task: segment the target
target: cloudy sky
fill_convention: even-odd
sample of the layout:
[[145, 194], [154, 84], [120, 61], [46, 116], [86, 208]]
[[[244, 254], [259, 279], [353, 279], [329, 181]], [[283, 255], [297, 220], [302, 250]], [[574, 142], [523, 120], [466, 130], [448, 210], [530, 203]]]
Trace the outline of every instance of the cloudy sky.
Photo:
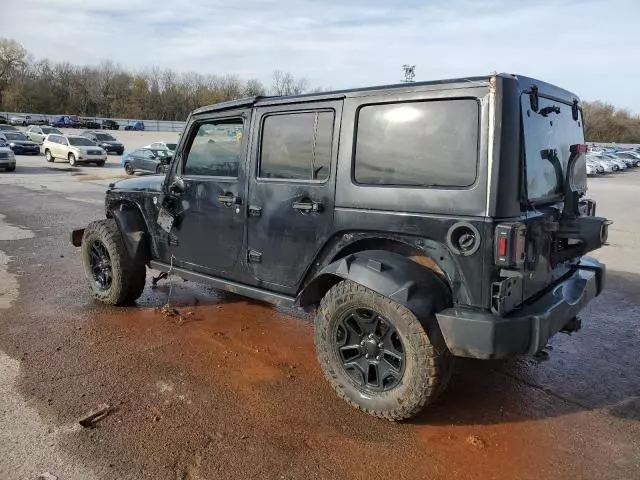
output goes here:
[[182, 71], [223, 74], [232, 73], [269, 83], [273, 70], [278, 69], [309, 78], [311, 85], [336, 88], [392, 83], [400, 80], [402, 63], [416, 64], [416, 80], [424, 80], [484, 74], [494, 71], [525, 74], [560, 85], [589, 100], [600, 99], [640, 114], [640, 95], [637, 87], [640, 76], [640, 0], [447, 0], [239, 0], [0, 0], [0, 36], [18, 39], [35, 57], [92, 65], [108, 58], [130, 69], [140, 69], [156, 65]]

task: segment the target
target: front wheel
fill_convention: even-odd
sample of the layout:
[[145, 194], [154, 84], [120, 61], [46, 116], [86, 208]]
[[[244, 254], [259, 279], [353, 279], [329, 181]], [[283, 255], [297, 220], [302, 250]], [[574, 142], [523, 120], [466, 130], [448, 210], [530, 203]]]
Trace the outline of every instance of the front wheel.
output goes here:
[[99, 167], [104, 167], [105, 163], [104, 161], [99, 161], [101, 162], [96, 162], [96, 165]]
[[128, 175], [132, 175], [135, 173], [134, 169], [130, 163], [128, 161], [124, 166], [125, 171]]
[[125, 247], [122, 236], [114, 219], [107, 219], [90, 223], [84, 231], [81, 248], [86, 277], [90, 288], [95, 298], [101, 302], [110, 305], [118, 305], [129, 304], [139, 298], [144, 289], [146, 274], [146, 268], [144, 262], [138, 259], [132, 259]]
[[54, 158], [51, 153], [50, 150], [47, 149], [45, 152], [45, 157], [46, 161], [50, 163], [54, 161]]
[[155, 173], [158, 174], [163, 174], [164, 172], [164, 166], [160, 164], [160, 165], [157, 166], [156, 169]]
[[434, 316], [426, 320], [428, 333], [414, 314], [405, 307], [353, 282], [345, 280], [332, 287], [322, 300], [316, 319], [316, 331], [315, 338], [317, 355], [323, 371], [336, 393], [349, 404], [374, 416], [391, 420], [399, 420], [411, 418], [425, 406], [434, 401], [444, 389], [451, 375], [453, 358], [447, 348]]
[[75, 166], [77, 165], [77, 161], [75, 156], [73, 153], [69, 153], [68, 158], [70, 166]]

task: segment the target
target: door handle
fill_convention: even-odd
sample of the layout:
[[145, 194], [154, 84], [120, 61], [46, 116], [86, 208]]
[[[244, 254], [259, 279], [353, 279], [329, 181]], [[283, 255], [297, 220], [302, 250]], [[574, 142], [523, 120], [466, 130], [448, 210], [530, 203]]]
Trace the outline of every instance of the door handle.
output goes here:
[[319, 202], [307, 201], [302, 201], [300, 202], [294, 202], [292, 205], [293, 209], [300, 211], [304, 213], [319, 212], [322, 210], [322, 206]]
[[241, 203], [241, 199], [239, 196], [235, 195], [232, 193], [225, 193], [227, 194], [219, 195], [217, 198], [219, 202], [224, 204], [226, 206], [240, 205]]

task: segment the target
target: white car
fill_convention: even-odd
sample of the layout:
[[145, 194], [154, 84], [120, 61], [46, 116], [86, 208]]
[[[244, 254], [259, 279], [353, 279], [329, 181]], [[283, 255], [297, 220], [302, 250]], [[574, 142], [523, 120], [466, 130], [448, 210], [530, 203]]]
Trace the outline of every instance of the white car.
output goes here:
[[54, 162], [56, 158], [68, 160], [70, 165], [74, 166], [80, 163], [94, 163], [99, 166], [103, 166], [107, 160], [107, 152], [87, 138], [81, 136], [49, 134], [44, 140], [42, 147], [47, 162]]
[[592, 162], [588, 161], [586, 163], [586, 171], [587, 175], [596, 175], [600, 172], [598, 172], [598, 168], [603, 168], [601, 167], [600, 167], [596, 164]]
[[640, 167], [640, 154], [636, 152], [630, 151], [626, 151], [624, 152], [619, 152], [618, 151], [617, 156], [622, 159], [628, 164], [630, 163], [637, 167]]
[[593, 156], [592, 158], [591, 156], [587, 158], [587, 162], [591, 162], [601, 166], [603, 169], [603, 173], [612, 173], [614, 170], [614, 166], [609, 160], [604, 157], [597, 157]]
[[175, 151], [177, 147], [177, 142], [166, 142], [162, 141], [160, 142], [155, 142], [144, 147], [142, 148], [147, 148], [155, 150], [168, 150], [174, 152], [176, 152]]

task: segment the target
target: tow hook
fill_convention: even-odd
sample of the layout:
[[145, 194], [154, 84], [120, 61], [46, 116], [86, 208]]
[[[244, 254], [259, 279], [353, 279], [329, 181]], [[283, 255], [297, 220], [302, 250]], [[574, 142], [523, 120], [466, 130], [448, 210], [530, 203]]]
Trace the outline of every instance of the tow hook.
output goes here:
[[154, 289], [157, 287], [157, 283], [161, 280], [165, 279], [168, 277], [168, 273], [166, 272], [161, 272], [156, 276], [152, 278], [152, 289]]
[[576, 316], [569, 320], [565, 326], [560, 330], [561, 332], [569, 334], [577, 332], [581, 329], [582, 325], [582, 321]]

